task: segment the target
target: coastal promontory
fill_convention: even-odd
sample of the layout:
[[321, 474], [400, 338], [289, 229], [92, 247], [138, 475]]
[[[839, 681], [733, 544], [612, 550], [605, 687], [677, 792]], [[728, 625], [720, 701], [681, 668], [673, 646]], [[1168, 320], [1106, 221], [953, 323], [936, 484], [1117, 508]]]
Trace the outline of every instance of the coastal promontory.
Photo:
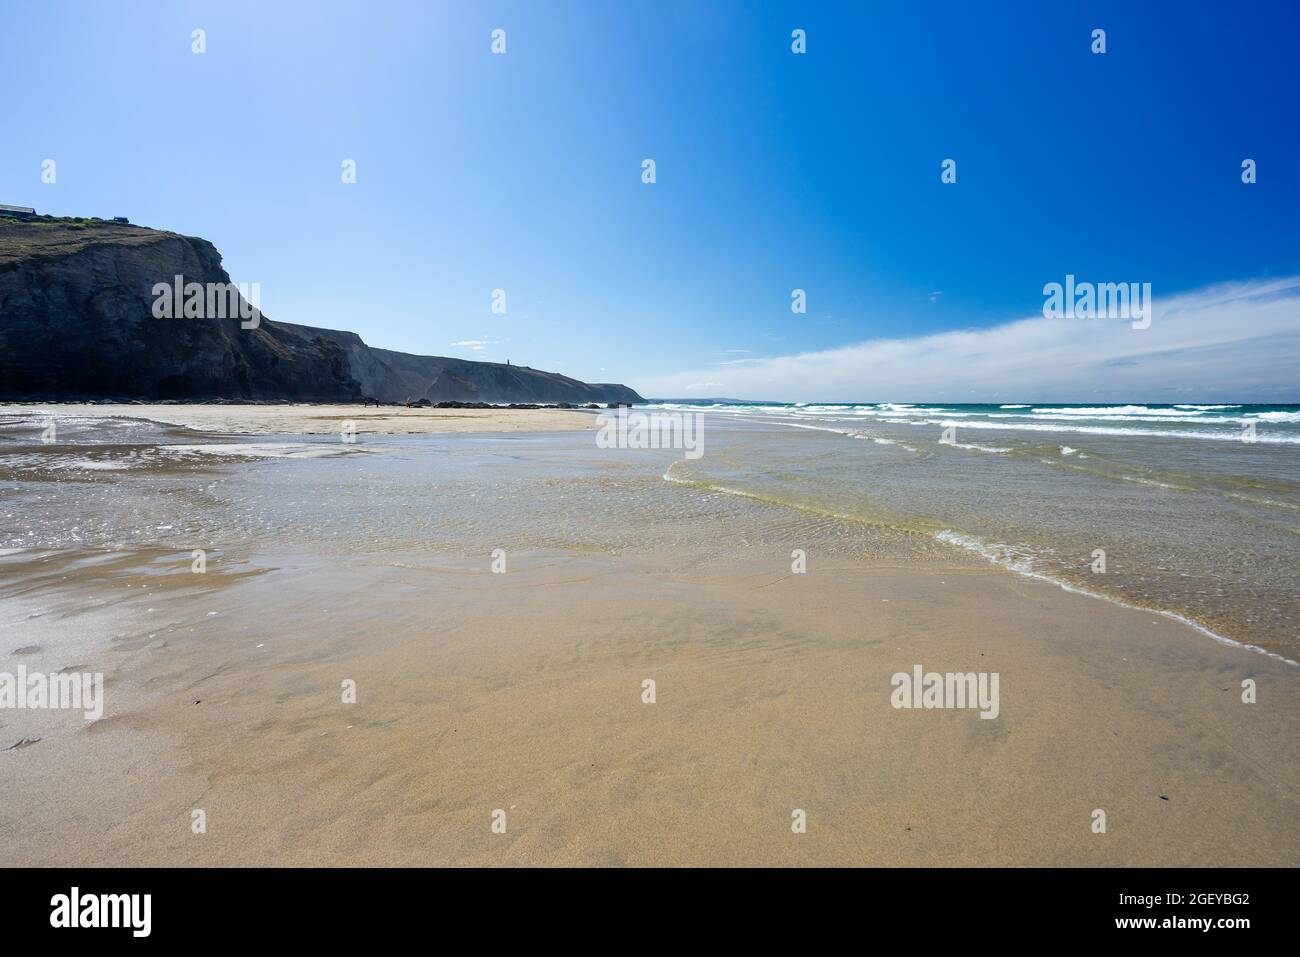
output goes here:
[[235, 290], [217, 249], [208, 240], [124, 223], [93, 219], [0, 217], [0, 398], [7, 400], [73, 401], [106, 399], [348, 402], [370, 399], [386, 402], [589, 403], [626, 403], [642, 401], [636, 391], [619, 384], [589, 384], [560, 374], [515, 365], [401, 353], [369, 346], [357, 334], [271, 320], [259, 314], [251, 322], [233, 308], [228, 313], [185, 317], [178, 301], [160, 310], [159, 290], [183, 277], [185, 287]]

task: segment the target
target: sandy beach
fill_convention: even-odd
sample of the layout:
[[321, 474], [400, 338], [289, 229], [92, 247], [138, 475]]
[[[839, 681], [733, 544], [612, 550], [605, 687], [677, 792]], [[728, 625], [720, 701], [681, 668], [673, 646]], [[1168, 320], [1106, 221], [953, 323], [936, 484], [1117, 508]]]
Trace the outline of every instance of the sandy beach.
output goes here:
[[[5, 865], [166, 865], [1216, 865], [1294, 866], [1300, 859], [1296, 727], [1300, 706], [1292, 667], [1189, 635], [1187, 627], [978, 566], [834, 566], [794, 577], [777, 556], [680, 572], [661, 564], [533, 553], [516, 557], [508, 574], [410, 555], [343, 563], [283, 555], [274, 562], [225, 560], [198, 588], [183, 556], [135, 555], [87, 567], [57, 556], [22, 571], [61, 582], [53, 592], [34, 590], [29, 576], [6, 603], [7, 633], [21, 619], [27, 667], [77, 666], [108, 671], [109, 715], [90, 725], [32, 712], [5, 722], [2, 760], [0, 827]], [[890, 707], [890, 674], [924, 667], [1000, 672], [1000, 716], [985, 721], [974, 711], [907, 711]], [[59, 651], [85, 634], [113, 635], [109, 646]], [[1258, 681], [1259, 704], [1241, 703], [1242, 678]], [[506, 812], [506, 833], [489, 829], [494, 810]], [[204, 811], [207, 833], [191, 833], [193, 811]], [[794, 811], [806, 812], [807, 833], [791, 832]], [[1095, 810], [1106, 811], [1107, 833], [1092, 833]], [[343, 682], [355, 681], [356, 704], [342, 703]], [[644, 703], [644, 680], [656, 682], [656, 702]]]
[[565, 431], [595, 428], [593, 412], [556, 409], [440, 409], [436, 408], [366, 407], [359, 405], [292, 404], [275, 405], [253, 404], [187, 404], [165, 405], [62, 404], [54, 405], [25, 404], [0, 407], [0, 415], [19, 413], [30, 414], [48, 412], [69, 416], [140, 418], [203, 432], [230, 434], [289, 434], [318, 435], [339, 434], [348, 422], [354, 423], [356, 433], [405, 434], [546, 431]]

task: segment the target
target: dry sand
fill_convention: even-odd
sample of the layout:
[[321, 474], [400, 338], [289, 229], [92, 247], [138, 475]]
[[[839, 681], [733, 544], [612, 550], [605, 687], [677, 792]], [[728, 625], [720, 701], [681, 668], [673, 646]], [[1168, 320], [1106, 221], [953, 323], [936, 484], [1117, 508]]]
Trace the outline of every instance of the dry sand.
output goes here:
[[78, 416], [138, 418], [200, 431], [233, 434], [334, 434], [342, 432], [346, 422], [354, 422], [357, 433], [405, 434], [491, 432], [570, 431], [595, 428], [595, 412], [552, 409], [452, 409], [383, 407], [379, 408], [350, 405], [158, 405], [74, 405], [25, 405], [0, 408], [0, 412], [53, 413]]
[[[1217, 643], [1177, 622], [980, 566], [857, 564], [793, 576], [784, 560], [720, 564], [684, 575], [669, 562], [546, 554], [512, 555], [508, 574], [491, 574], [487, 565], [416, 556], [324, 561], [303, 556], [221, 557], [197, 586], [186, 553], [125, 555], [87, 567], [64, 556], [6, 561], [2, 669], [72, 666], [108, 672], [109, 717], [92, 724], [51, 712], [0, 712], [0, 749], [33, 737], [36, 743], [0, 753], [0, 865], [333, 865], [1298, 865], [1300, 858], [1297, 668]], [[1000, 717], [983, 721], [975, 711], [893, 710], [889, 676], [918, 664], [932, 670], [1000, 673]], [[1241, 702], [1242, 679], [1258, 681], [1258, 704]], [[791, 833], [792, 810], [807, 811], [807, 834]], [[193, 810], [206, 812], [207, 834], [191, 833]], [[506, 834], [491, 832], [493, 809], [506, 811]], [[1106, 811], [1107, 833], [1092, 833], [1093, 810]], [[356, 704], [342, 703], [343, 681], [356, 681]], [[657, 682], [655, 704], [642, 703], [645, 678]]]

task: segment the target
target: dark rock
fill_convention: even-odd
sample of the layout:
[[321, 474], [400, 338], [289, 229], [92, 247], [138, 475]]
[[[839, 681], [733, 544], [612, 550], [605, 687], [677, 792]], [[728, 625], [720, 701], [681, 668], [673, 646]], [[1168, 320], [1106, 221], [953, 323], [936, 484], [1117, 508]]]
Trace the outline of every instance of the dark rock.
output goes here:
[[206, 240], [119, 223], [38, 217], [30, 221], [0, 220], [0, 400], [196, 402], [307, 401], [482, 407], [503, 403], [556, 404], [632, 403], [644, 400], [625, 385], [584, 383], [562, 375], [512, 365], [408, 354], [367, 346], [356, 334], [262, 319], [257, 329], [242, 329], [239, 319], [160, 319], [153, 317], [153, 286], [182, 274], [186, 282], [229, 283], [218, 251]]
[[301, 401], [334, 401], [361, 397], [361, 389], [349, 371], [346, 353], [335, 341], [264, 322], [256, 329], [241, 329], [239, 319], [154, 319], [153, 286], [182, 274], [188, 282], [230, 282], [216, 249], [202, 239], [100, 222], [72, 232], [70, 226], [33, 224], [0, 225], [0, 396], [7, 398], [54, 399], [125, 397], [159, 400], [216, 397], [237, 401], [261, 398]]

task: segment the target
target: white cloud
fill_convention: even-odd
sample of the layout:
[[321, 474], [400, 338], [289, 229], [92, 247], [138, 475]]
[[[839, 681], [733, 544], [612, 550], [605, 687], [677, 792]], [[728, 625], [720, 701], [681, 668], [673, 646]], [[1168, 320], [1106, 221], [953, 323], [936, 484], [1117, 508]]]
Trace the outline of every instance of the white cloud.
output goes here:
[[637, 383], [638, 391], [647, 396], [686, 395], [706, 388], [719, 395], [779, 401], [1092, 401], [1187, 401], [1215, 399], [1280, 402], [1300, 400], [1300, 276], [1222, 284], [1164, 298], [1154, 289], [1154, 315], [1149, 329], [1133, 329], [1126, 320], [1028, 318], [989, 328], [944, 332], [902, 339], [879, 339], [812, 353], [734, 361], [702, 371], [686, 371]]

